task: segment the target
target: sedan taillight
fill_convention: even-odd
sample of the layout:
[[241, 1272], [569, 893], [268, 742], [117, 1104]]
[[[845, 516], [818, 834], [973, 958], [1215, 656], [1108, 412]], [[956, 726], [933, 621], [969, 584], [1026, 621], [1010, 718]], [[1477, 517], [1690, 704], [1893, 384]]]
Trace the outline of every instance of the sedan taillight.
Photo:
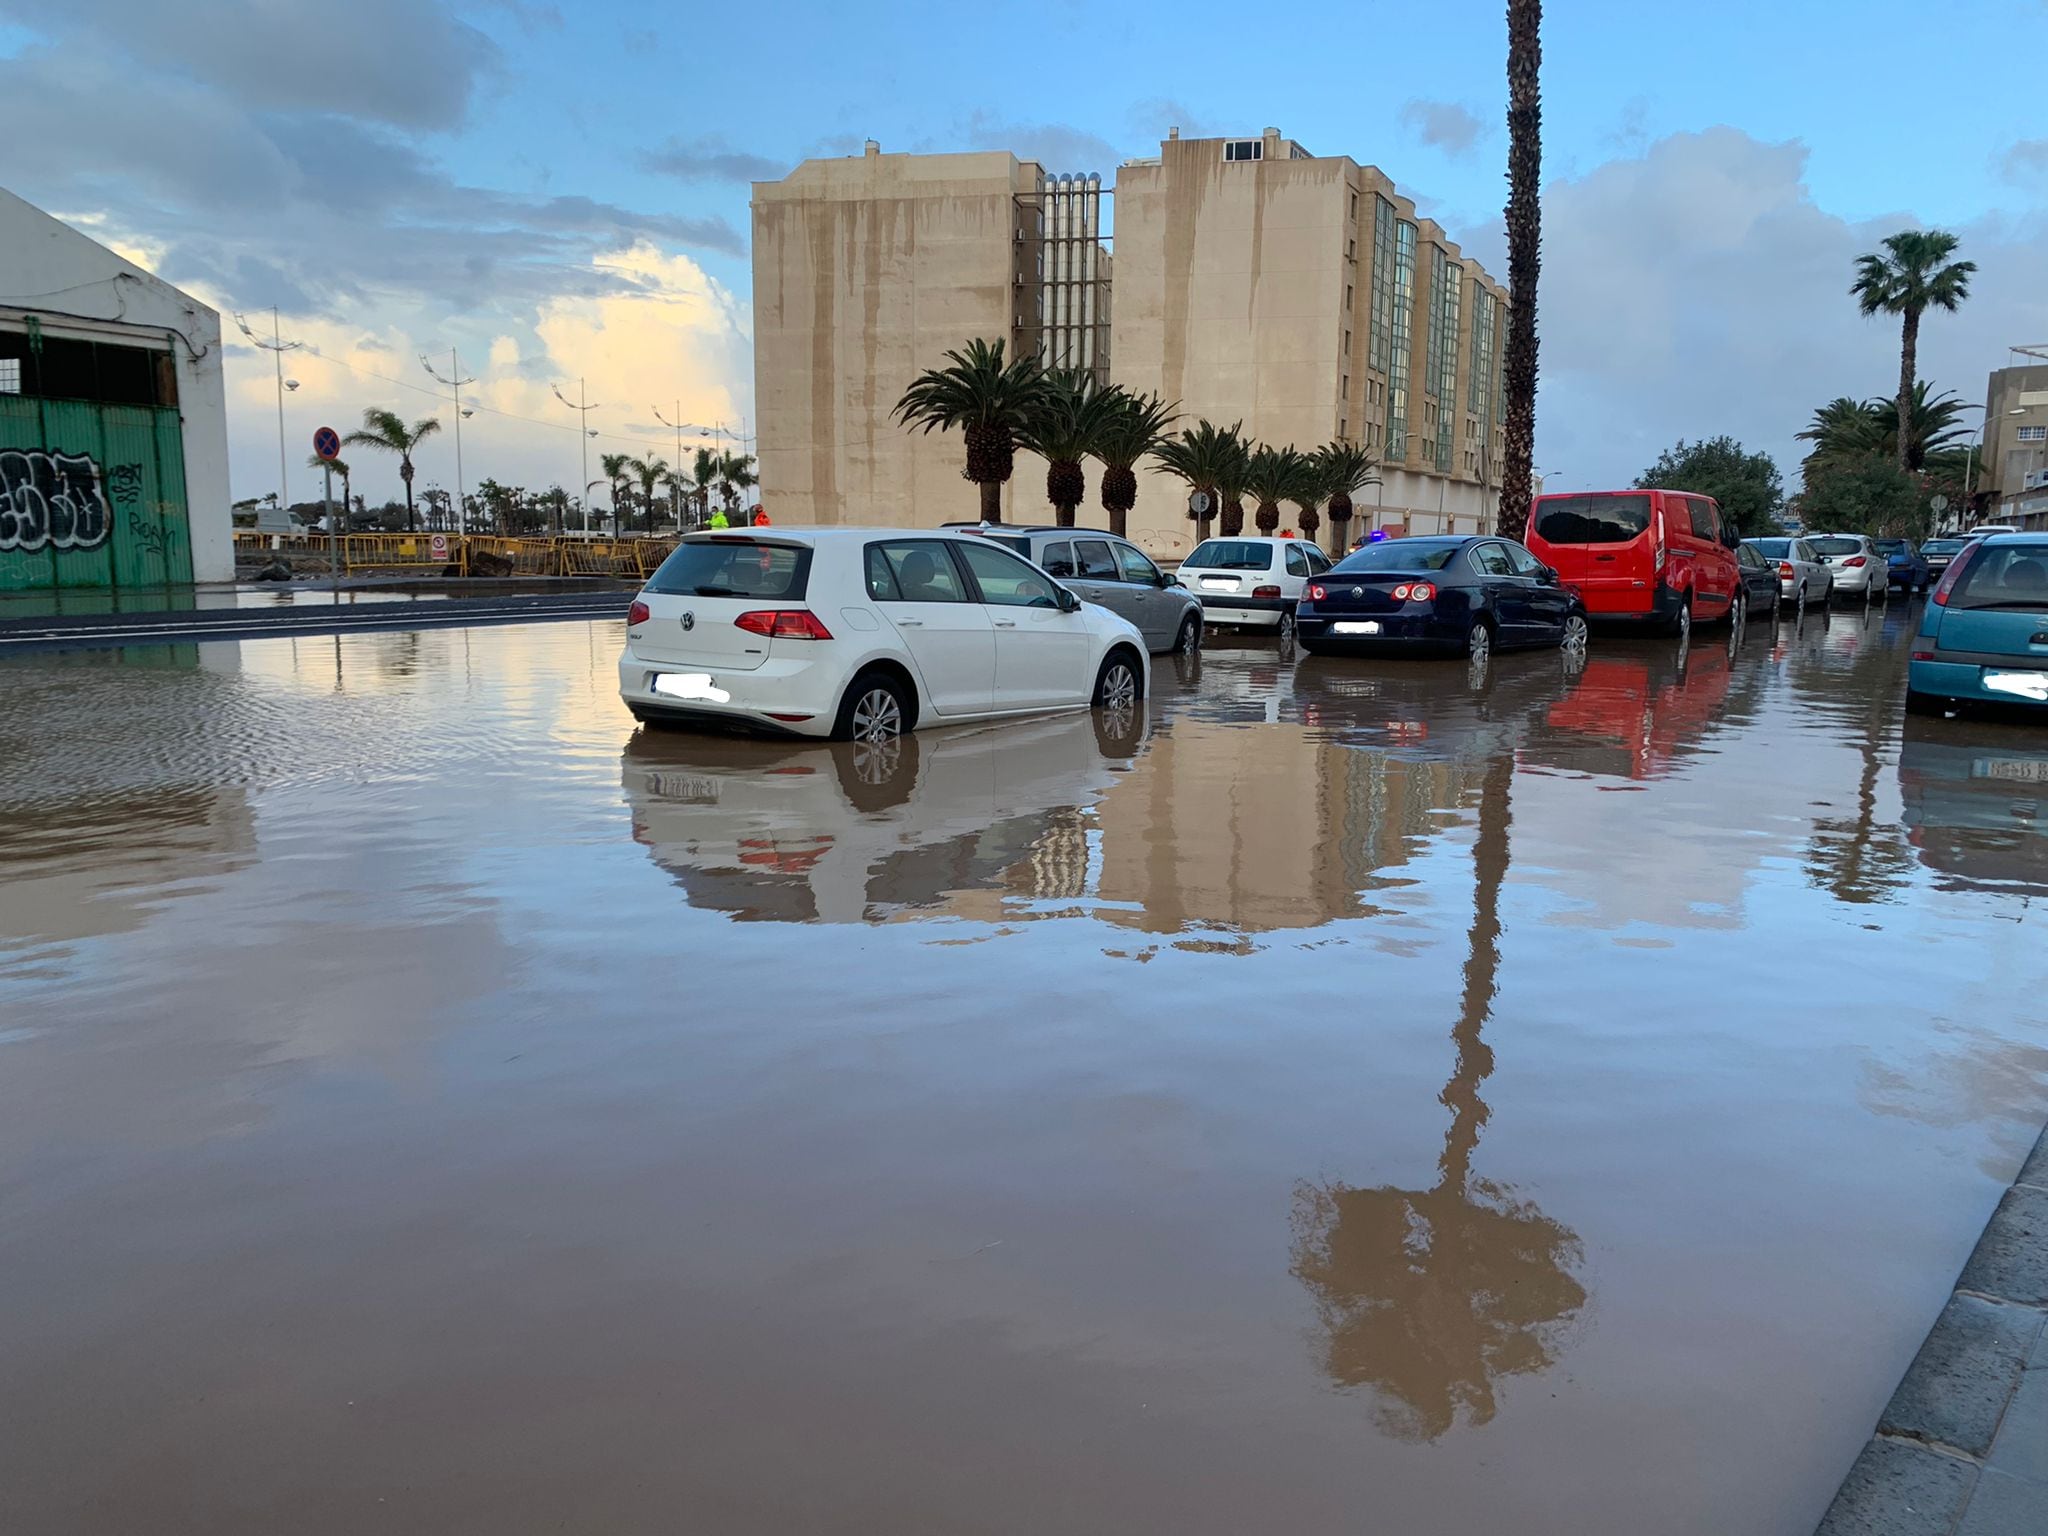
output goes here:
[[1323, 601], [1327, 595], [1325, 587], [1320, 584], [1311, 584], [1306, 590], [1306, 597], [1311, 601]]
[[777, 610], [756, 610], [743, 613], [734, 619], [735, 626], [752, 633], [774, 639], [832, 640], [831, 633], [814, 614], [804, 609], [781, 609]]
[[1859, 554], [1841, 561], [1843, 566], [1851, 568], [1860, 568], [1866, 565], [1866, 558]]
[[1391, 596], [1398, 601], [1427, 602], [1433, 600], [1437, 591], [1431, 583], [1423, 582], [1397, 584], [1392, 590]]
[[1791, 562], [1780, 562], [1778, 566], [1778, 574], [1782, 580], [1791, 580], [1795, 578], [1796, 572]]
[[1255, 598], [1264, 599], [1279, 598], [1282, 594], [1282, 589], [1276, 585], [1261, 585], [1254, 588], [1251, 595]]

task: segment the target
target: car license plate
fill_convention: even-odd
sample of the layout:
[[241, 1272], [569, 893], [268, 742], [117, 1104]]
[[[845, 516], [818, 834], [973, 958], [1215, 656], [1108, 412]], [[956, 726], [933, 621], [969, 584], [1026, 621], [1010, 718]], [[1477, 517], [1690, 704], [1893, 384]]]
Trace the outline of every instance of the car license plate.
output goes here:
[[2038, 758], [1978, 758], [1972, 765], [1972, 778], [2031, 783], [2048, 782], [2048, 757]]
[[1981, 681], [1986, 690], [2039, 702], [2048, 702], [2048, 672], [2036, 671], [2001, 671], [1985, 670]]
[[1333, 633], [1347, 635], [1374, 635], [1381, 633], [1381, 624], [1377, 621], [1339, 621], [1332, 624]]
[[1203, 578], [1199, 581], [1202, 589], [1212, 591], [1228, 591], [1235, 590], [1238, 584], [1235, 580], [1212, 578]]
[[730, 691], [717, 687], [711, 674], [690, 673], [686, 674], [657, 674], [652, 683], [655, 692], [682, 699], [726, 703], [730, 701]]
[[646, 783], [651, 794], [666, 800], [697, 804], [717, 804], [719, 799], [719, 782], [716, 778], [656, 771], [648, 774]]

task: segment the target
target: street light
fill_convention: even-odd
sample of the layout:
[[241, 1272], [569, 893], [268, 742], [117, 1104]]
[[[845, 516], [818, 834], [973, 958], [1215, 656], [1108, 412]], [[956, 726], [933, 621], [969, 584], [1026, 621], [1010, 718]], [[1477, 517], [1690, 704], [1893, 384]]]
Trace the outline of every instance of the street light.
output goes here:
[[462, 463], [461, 422], [474, 414], [473, 410], [462, 408], [460, 391], [463, 386], [475, 382], [475, 376], [465, 378], [461, 373], [457, 348], [451, 347], [451, 362], [449, 374], [445, 376], [439, 373], [424, 353], [420, 355], [421, 364], [431, 377], [451, 388], [456, 414], [454, 421], [455, 452], [458, 487], [456, 502], [458, 529], [467, 533], [466, 489]]
[[580, 375], [578, 381], [579, 395], [577, 401], [571, 401], [557, 385], [551, 384], [551, 388], [558, 399], [566, 406], [579, 412], [580, 424], [584, 431], [584, 437], [579, 441], [580, 465], [582, 482], [588, 484], [588, 439], [598, 436], [597, 431], [588, 428], [587, 417], [589, 410], [601, 407], [588, 402], [586, 381]]
[[273, 306], [273, 336], [266, 342], [251, 328], [241, 312], [234, 312], [235, 322], [252, 344], [273, 354], [276, 375], [280, 468], [279, 503], [280, 511], [289, 505], [288, 497], [284, 417], [285, 380], [282, 371], [282, 354], [302, 347], [304, 343], [298, 339], [286, 344], [281, 337], [277, 307]]

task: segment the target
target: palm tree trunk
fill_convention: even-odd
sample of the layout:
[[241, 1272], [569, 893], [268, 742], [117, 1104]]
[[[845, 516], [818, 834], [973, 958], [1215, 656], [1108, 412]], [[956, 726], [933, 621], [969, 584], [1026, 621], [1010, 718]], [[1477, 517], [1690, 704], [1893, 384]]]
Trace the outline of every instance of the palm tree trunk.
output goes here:
[[401, 472], [406, 494], [407, 516], [407, 529], [409, 533], [418, 531], [414, 508], [413, 479], [413, 467], [408, 457], [402, 461]]
[[1526, 525], [1533, 488], [1533, 447], [1538, 366], [1537, 302], [1541, 231], [1540, 185], [1541, 169], [1541, 0], [1508, 0], [1509, 168], [1510, 193], [1505, 212], [1511, 301], [1503, 371], [1505, 391], [1504, 456], [1498, 529], [1503, 536], [1520, 539]]
[[980, 521], [998, 525], [1002, 520], [1002, 508], [1001, 504], [1002, 484], [996, 480], [979, 483]]
[[1917, 337], [1921, 315], [1919, 309], [1908, 306], [1903, 316], [1900, 383], [1896, 403], [1898, 464], [1901, 469], [1910, 471], [1910, 434], [1914, 384], [1917, 371]]

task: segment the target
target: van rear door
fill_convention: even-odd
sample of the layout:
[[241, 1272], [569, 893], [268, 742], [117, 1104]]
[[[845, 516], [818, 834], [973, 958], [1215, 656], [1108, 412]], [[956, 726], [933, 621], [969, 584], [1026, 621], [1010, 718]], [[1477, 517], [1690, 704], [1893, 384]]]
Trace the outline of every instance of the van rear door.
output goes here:
[[1568, 583], [1579, 588], [1590, 613], [1649, 612], [1658, 574], [1652, 524], [1652, 492], [1548, 494], [1535, 501], [1530, 526], [1532, 549]]

